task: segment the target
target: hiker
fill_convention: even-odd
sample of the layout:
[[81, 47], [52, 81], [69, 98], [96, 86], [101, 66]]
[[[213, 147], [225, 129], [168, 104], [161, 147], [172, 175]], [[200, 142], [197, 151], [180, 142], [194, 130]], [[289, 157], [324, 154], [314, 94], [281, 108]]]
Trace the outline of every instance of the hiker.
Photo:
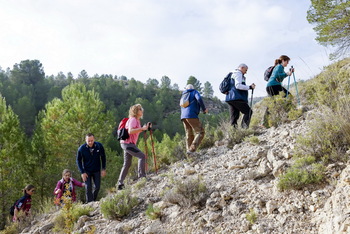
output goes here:
[[201, 108], [204, 114], [209, 112], [205, 106], [200, 94], [197, 90], [195, 90], [192, 84], [188, 84], [182, 94], [183, 95], [190, 92], [189, 101], [189, 105], [186, 107], [181, 107], [181, 120], [183, 124], [186, 134], [186, 147], [188, 156], [192, 155], [197, 149], [205, 135], [205, 131], [198, 117]]
[[35, 187], [32, 185], [27, 185], [23, 190], [24, 196], [19, 199], [15, 204], [14, 209], [13, 222], [18, 222], [19, 220], [20, 222], [19, 217], [22, 217], [21, 213], [23, 212], [26, 216], [28, 216], [30, 215], [31, 203], [31, 197], [35, 191]]
[[[96, 201], [100, 189], [101, 177], [106, 176], [106, 157], [104, 148], [102, 144], [98, 142], [96, 142], [93, 134], [90, 133], [85, 136], [86, 143], [85, 143], [79, 147], [77, 153], [76, 158], [76, 162], [79, 169], [81, 173], [81, 177], [84, 183], [85, 181], [86, 195], [86, 202]], [[92, 180], [94, 184], [94, 192], [93, 187]]]
[[284, 69], [288, 64], [290, 60], [290, 58], [289, 57], [285, 55], [281, 55], [279, 58], [275, 60], [275, 66], [273, 69], [271, 76], [268, 81], [266, 88], [267, 94], [271, 97], [277, 95], [279, 95], [280, 91], [284, 93], [284, 97], [286, 97], [288, 92], [282, 85], [283, 80], [288, 76], [289, 76], [294, 72], [294, 68], [291, 68], [289, 72], [285, 73]]
[[72, 172], [68, 169], [64, 169], [62, 173], [62, 179], [58, 181], [56, 186], [54, 190], [54, 194], [56, 195], [55, 205], [64, 204], [66, 198], [73, 202], [77, 201], [76, 200], [75, 186], [81, 187], [85, 187], [85, 183], [81, 183], [81, 182], [73, 178], [72, 177]]
[[124, 161], [123, 166], [120, 173], [118, 181], [118, 190], [121, 190], [125, 188], [124, 181], [132, 162], [132, 156], [137, 157], [138, 159], [138, 178], [146, 177], [146, 173], [145, 169], [146, 163], [146, 156], [136, 145], [138, 138], [139, 134], [143, 131], [145, 131], [152, 127], [152, 125], [150, 122], [146, 124], [141, 127], [141, 123], [140, 120], [143, 116], [144, 110], [140, 104], [136, 104], [131, 106], [129, 110], [129, 118], [125, 125], [130, 137], [124, 140], [120, 140], [121, 147], [124, 152]]
[[255, 85], [253, 82], [250, 86], [246, 85], [246, 78], [244, 75], [247, 73], [248, 67], [247, 65], [242, 63], [238, 67], [238, 68], [233, 71], [231, 82], [231, 87], [226, 97], [225, 101], [228, 103], [230, 111], [230, 117], [231, 125], [237, 128], [237, 122], [239, 118], [241, 112], [243, 113], [243, 117], [241, 125], [242, 128], [248, 128], [249, 126], [251, 117], [253, 112], [251, 108], [248, 104], [248, 89], [255, 89]]

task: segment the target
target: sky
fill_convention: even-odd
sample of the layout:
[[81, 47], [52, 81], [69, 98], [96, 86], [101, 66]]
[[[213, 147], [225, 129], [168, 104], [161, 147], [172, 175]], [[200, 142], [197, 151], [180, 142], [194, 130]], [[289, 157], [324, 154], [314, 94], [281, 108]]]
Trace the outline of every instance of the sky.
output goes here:
[[266, 83], [263, 78], [264, 71], [281, 55], [287, 55], [291, 58], [290, 65], [295, 66], [295, 80], [305, 80], [313, 77], [321, 72], [323, 67], [331, 63], [328, 58], [332, 51], [316, 42], [316, 34], [306, 18], [311, 1], [277, 0], [128, 0], [61, 0], [57, 1], [41, 0], [0, 0], [0, 29], [0, 67], [4, 70], [24, 60], [39, 60], [42, 64], [46, 75], [56, 75], [60, 72], [66, 74], [70, 72], [76, 77], [84, 69], [89, 76], [107, 74], [123, 76], [145, 82], [150, 78], [160, 81], [163, 76], [167, 76], [183, 90], [190, 76], [194, 76], [203, 84], [208, 81], [212, 84], [215, 96], [223, 100], [225, 96], [220, 93], [218, 87], [223, 78], [241, 63], [247, 64], [249, 69], [246, 75], [247, 84], [256, 83], [254, 97], [266, 96]]

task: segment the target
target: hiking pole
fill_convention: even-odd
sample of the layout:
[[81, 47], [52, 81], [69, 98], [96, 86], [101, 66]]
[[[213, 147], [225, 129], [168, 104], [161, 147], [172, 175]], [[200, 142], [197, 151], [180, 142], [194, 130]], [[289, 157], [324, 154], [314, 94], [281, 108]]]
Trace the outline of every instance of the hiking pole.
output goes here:
[[152, 152], [153, 156], [154, 164], [156, 175], [157, 173], [157, 169], [156, 160], [156, 156], [154, 148], [154, 143], [152, 135], [152, 130], [153, 129], [149, 128], [151, 141], [152, 148]]
[[[288, 84], [287, 89], [286, 98], [288, 98], [289, 91], [290, 85], [290, 74], [288, 77]], [[293, 66], [292, 67], [293, 69]], [[291, 69], [290, 70], [291, 72]]]
[[[294, 82], [295, 86], [296, 92], [298, 103], [299, 107], [300, 105], [300, 100], [298, 92], [297, 84], [294, 72], [293, 73]], [[293, 66], [292, 67], [293, 69]]]
[[148, 170], [148, 162], [147, 164], [148, 155], [147, 140], [147, 131], [144, 131], [144, 135], [143, 133], [144, 137], [145, 151], [145, 159], [146, 163], [145, 164], [145, 169], [147, 173]]
[[249, 119], [250, 120], [252, 113], [253, 98], [254, 89], [252, 89], [251, 100], [250, 106]]

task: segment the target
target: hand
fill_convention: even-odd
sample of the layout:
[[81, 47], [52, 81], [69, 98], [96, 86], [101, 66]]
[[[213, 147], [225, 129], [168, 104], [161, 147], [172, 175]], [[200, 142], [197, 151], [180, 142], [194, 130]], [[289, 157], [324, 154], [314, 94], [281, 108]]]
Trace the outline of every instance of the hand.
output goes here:
[[106, 176], [106, 170], [102, 170], [101, 173], [102, 178], [103, 177]]
[[205, 114], [208, 113], [208, 109], [206, 109], [202, 112]]
[[55, 193], [56, 195], [60, 193], [61, 191], [61, 189], [57, 189]]
[[81, 173], [81, 177], [84, 182], [86, 181], [88, 177], [87, 173], [83, 173], [82, 175]]
[[250, 89], [255, 89], [256, 85], [253, 83], [250, 85]]

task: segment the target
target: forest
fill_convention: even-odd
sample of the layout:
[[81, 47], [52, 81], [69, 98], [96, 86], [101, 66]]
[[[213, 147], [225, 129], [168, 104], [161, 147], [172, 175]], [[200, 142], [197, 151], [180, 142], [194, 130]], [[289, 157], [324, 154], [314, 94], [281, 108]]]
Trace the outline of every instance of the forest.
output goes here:
[[[42, 65], [39, 60], [25, 60], [5, 70], [0, 68], [0, 196], [0, 228], [4, 228], [11, 204], [22, 195], [22, 189], [28, 184], [33, 184], [36, 188], [37, 193], [33, 197], [33, 206], [39, 209], [43, 203], [53, 202], [53, 190], [64, 168], [72, 170], [74, 178], [81, 180], [75, 161], [76, 152], [79, 146], [85, 142], [85, 135], [93, 132], [96, 140], [105, 146], [107, 157], [107, 176], [102, 180], [101, 197], [105, 195], [108, 189], [114, 188], [123, 162], [122, 151], [118, 142], [112, 134], [119, 121], [128, 115], [129, 107], [137, 103], [141, 104], [145, 111], [142, 123], [149, 122], [153, 123], [152, 131], [157, 158], [160, 167], [164, 166], [181, 158], [184, 152], [184, 131], [180, 118], [179, 100], [181, 96], [181, 91], [177, 83], [172, 84], [170, 77], [163, 76], [160, 81], [151, 77], [144, 83], [128, 77], [106, 74], [89, 76], [85, 70], [81, 71], [77, 77], [73, 77], [72, 73], [64, 74], [60, 71], [57, 75], [46, 76]], [[209, 82], [202, 83], [191, 75], [187, 80], [187, 84], [192, 84], [200, 92], [209, 111], [207, 115], [200, 115], [200, 119], [213, 128], [228, 116], [226, 105], [213, 95], [213, 88]], [[140, 133], [139, 147], [144, 150], [145, 142], [150, 145], [149, 133], [145, 133], [145, 138]], [[83, 201], [85, 196], [82, 188], [77, 196]], [[149, 156], [149, 169], [152, 173], [152, 160]]]

